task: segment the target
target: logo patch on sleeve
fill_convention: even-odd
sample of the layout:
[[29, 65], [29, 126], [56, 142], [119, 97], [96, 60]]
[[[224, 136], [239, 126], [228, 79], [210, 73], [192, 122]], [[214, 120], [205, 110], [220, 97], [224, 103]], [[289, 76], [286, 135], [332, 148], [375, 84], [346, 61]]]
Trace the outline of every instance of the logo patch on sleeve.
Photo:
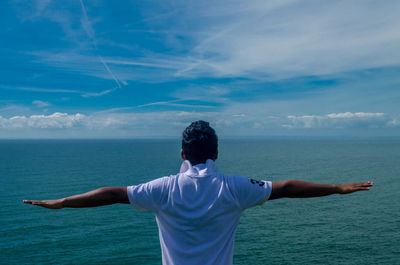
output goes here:
[[249, 179], [252, 184], [257, 184], [261, 187], [264, 186], [265, 183], [262, 181], [258, 181], [253, 179]]

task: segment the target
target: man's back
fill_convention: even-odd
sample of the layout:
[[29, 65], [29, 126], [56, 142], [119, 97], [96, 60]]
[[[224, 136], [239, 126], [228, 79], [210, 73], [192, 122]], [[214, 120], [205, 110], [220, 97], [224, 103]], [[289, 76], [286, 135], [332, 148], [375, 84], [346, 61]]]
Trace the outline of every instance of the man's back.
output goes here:
[[225, 176], [218, 173], [214, 162], [218, 157], [218, 137], [206, 121], [195, 121], [182, 132], [182, 143], [181, 156], [184, 161], [181, 167], [181, 174], [162, 178], [139, 185], [126, 187], [104, 187], [81, 194], [54, 200], [44, 200], [40, 201], [24, 200], [23, 202], [52, 209], [92, 207], [107, 205], [117, 203], [132, 204], [133, 208], [153, 211], [156, 215], [162, 252], [163, 264], [231, 264], [233, 257], [233, 245], [236, 228], [242, 211], [249, 207], [264, 203], [267, 199], [316, 197], [329, 195], [337, 193], [346, 194], [370, 189], [374, 182], [364, 182], [340, 184], [322, 184], [293, 180], [273, 182], [260, 181], [234, 176]]
[[232, 264], [234, 237], [241, 213], [244, 209], [266, 201], [271, 191], [271, 182], [261, 182], [257, 183], [247, 178], [232, 176], [219, 175], [215, 163], [211, 160], [207, 160], [206, 164], [199, 164], [192, 167], [189, 161], [184, 161], [179, 174], [173, 176], [161, 178], [141, 185], [128, 187], [129, 200], [135, 209], [149, 210], [155, 212], [158, 226], [164, 264]]

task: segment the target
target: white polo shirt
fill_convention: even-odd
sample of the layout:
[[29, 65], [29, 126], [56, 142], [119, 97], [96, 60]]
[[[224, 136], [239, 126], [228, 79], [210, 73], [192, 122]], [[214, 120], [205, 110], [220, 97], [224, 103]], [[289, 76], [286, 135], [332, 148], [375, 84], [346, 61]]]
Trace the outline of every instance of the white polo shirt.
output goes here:
[[207, 160], [206, 164], [191, 165], [189, 161], [183, 161], [179, 174], [161, 178], [142, 184], [128, 187], [128, 195], [130, 202], [134, 209], [151, 211], [155, 213], [159, 231], [159, 236], [161, 247], [163, 264], [180, 264], [185, 265], [192, 264], [232, 264], [233, 254], [234, 238], [239, 219], [243, 210], [250, 207], [263, 204], [269, 198], [272, 188], [271, 181], [257, 181], [252, 179], [236, 176], [226, 176], [218, 173], [217, 165], [211, 160]]

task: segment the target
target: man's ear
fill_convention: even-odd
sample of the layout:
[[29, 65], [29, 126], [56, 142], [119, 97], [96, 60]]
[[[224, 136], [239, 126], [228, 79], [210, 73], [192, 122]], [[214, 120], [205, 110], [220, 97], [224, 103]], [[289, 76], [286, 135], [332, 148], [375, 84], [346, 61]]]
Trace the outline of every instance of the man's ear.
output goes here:
[[213, 158], [214, 161], [217, 160], [218, 156], [218, 149], [217, 149], [215, 154]]
[[180, 153], [181, 155], [181, 157], [183, 160], [187, 160], [185, 155], [183, 151], [183, 149], [181, 149]]

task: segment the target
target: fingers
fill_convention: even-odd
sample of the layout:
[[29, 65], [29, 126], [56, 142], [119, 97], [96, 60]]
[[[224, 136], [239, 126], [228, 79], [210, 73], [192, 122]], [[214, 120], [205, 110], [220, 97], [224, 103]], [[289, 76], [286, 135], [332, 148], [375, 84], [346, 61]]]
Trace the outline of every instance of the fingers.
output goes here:
[[367, 186], [373, 186], [374, 184], [374, 182], [368, 181], [367, 184]]
[[354, 186], [356, 189], [361, 191], [364, 190], [370, 190], [370, 186], [371, 187], [375, 184], [373, 183], [374, 182], [369, 181], [365, 182], [355, 183]]
[[370, 186], [371, 187], [375, 184], [371, 181], [368, 181], [366, 182], [351, 183], [345, 184], [340, 185], [341, 189], [342, 189], [340, 193], [343, 194], [353, 193], [353, 192], [370, 190]]
[[374, 185], [374, 183], [370, 181], [366, 181], [368, 182], [351, 183], [350, 185], [351, 185], [355, 187], [370, 187]]
[[34, 205], [39, 206], [50, 209], [59, 209], [63, 208], [62, 203], [59, 202], [59, 200], [49, 200], [37, 201], [27, 200], [23, 200], [23, 203], [31, 204]]
[[373, 182], [369, 181], [365, 182], [362, 182], [362, 185], [367, 186], [372, 186], [375, 184]]
[[37, 201], [27, 200], [23, 200], [23, 203], [30, 204], [37, 204], [41, 202], [42, 201]]
[[365, 182], [357, 183], [357, 185], [358, 183], [360, 187], [370, 187], [374, 185], [374, 183], [370, 181]]
[[41, 201], [24, 200], [23, 199], [23, 203], [34, 205], [36, 205], [41, 206], [45, 204], [45, 202]]

